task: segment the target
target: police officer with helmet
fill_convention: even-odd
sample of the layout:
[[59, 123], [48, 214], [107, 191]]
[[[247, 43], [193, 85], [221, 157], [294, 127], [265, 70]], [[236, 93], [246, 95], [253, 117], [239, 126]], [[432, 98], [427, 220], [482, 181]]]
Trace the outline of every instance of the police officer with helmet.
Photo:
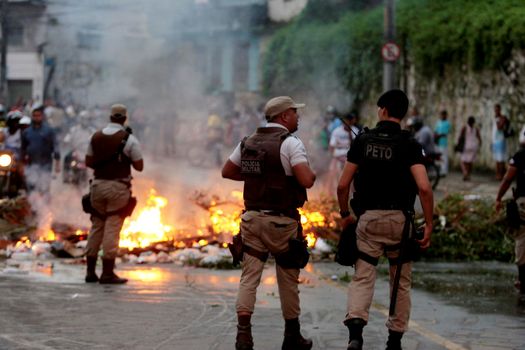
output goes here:
[[344, 228], [356, 219], [350, 216], [348, 200], [349, 196], [350, 184], [354, 181], [356, 191], [351, 202], [353, 211], [359, 217], [356, 231], [359, 254], [355, 266], [355, 273], [349, 287], [348, 305], [345, 323], [349, 330], [349, 341], [347, 349], [362, 349], [363, 345], [362, 331], [368, 321], [375, 283], [377, 262], [380, 256], [386, 255], [390, 263], [391, 310], [386, 325], [389, 330], [387, 350], [401, 349], [401, 338], [407, 329], [410, 313], [411, 263], [406, 255], [409, 234], [414, 232], [411, 214], [413, 210], [416, 195], [419, 195], [425, 221], [423, 238], [413, 241], [422, 249], [429, 248], [432, 229], [433, 195], [424, 165], [422, 148], [409, 132], [401, 129], [400, 123], [408, 109], [408, 98], [403, 91], [395, 89], [385, 92], [377, 101], [379, 122], [374, 129], [366, 130], [357, 137], [347, 156], [347, 161], [338, 185], [337, 193]]
[[[135, 200], [131, 196], [131, 167], [138, 171], [142, 171], [144, 166], [139, 142], [124, 125], [127, 119], [127, 110], [125, 106], [120, 104], [116, 104], [111, 107], [110, 123], [104, 128], [96, 132], [92, 135], [86, 155], [86, 165], [94, 170], [94, 179], [90, 186], [91, 221], [92, 225], [88, 238], [86, 255], [87, 267], [85, 282], [89, 283], [98, 282], [102, 284], [119, 284], [126, 283], [127, 279], [118, 277], [114, 272], [115, 262], [118, 250], [120, 232], [126, 215], [130, 214], [129, 206]], [[95, 272], [98, 252], [102, 245], [103, 251], [103, 270], [100, 279]]]
[[312, 348], [312, 341], [301, 336], [299, 322], [300, 308], [298, 282], [300, 270], [306, 264], [301, 253], [302, 243], [291, 245], [303, 239], [298, 210], [307, 199], [306, 189], [312, 187], [316, 177], [309, 165], [305, 147], [297, 137], [292, 135], [298, 128], [299, 115], [296, 110], [306, 105], [295, 103], [289, 96], [279, 96], [268, 101], [264, 110], [267, 122], [266, 126], [258, 128], [255, 133], [243, 140], [232, 153], [222, 169], [222, 177], [244, 182], [244, 199], [245, 207], [240, 228], [240, 233], [242, 240], [242, 271], [236, 307], [238, 319], [236, 343], [236, 350], [250, 350], [254, 347], [251, 329], [251, 316], [254, 310], [256, 291], [260, 281], [266, 259], [270, 253], [276, 257], [276, 272], [282, 311], [285, 322], [284, 340], [282, 346], [283, 350], [306, 350]]

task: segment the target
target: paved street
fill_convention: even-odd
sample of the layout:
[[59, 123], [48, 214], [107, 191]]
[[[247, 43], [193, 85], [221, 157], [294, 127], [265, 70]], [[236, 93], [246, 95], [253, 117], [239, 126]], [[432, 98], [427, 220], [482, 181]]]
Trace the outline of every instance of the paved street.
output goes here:
[[[0, 315], [0, 349], [18, 350], [43, 349], [233, 349], [236, 322], [234, 305], [240, 270], [225, 271], [179, 267], [173, 265], [154, 265], [150, 266], [125, 264], [121, 266], [122, 275], [131, 279], [129, 284], [121, 286], [105, 286], [83, 283], [84, 266], [64, 264], [64, 260], [55, 260], [53, 268], [34, 266], [28, 274], [3, 273], [0, 277]], [[525, 314], [482, 313], [449, 303], [445, 295], [436, 295], [415, 289], [413, 301], [414, 309], [410, 330], [404, 338], [405, 350], [464, 349], [525, 349]], [[347, 331], [341, 322], [345, 314], [346, 296], [346, 283], [333, 281], [331, 276], [340, 276], [353, 271], [331, 263], [315, 263], [302, 272], [301, 296], [303, 313], [301, 319], [305, 334], [314, 339], [314, 349], [344, 349], [347, 339]], [[278, 294], [273, 266], [269, 266], [264, 273], [253, 320], [256, 349], [279, 349], [282, 338], [283, 324], [280, 313]], [[384, 323], [388, 305], [386, 280], [383, 275], [378, 282], [369, 325], [365, 329], [366, 349], [383, 349], [386, 338]], [[511, 291], [508, 295], [510, 303], [515, 303], [516, 295]]]
[[[221, 349], [233, 349], [236, 327], [234, 306], [240, 270], [226, 271], [188, 268], [171, 265], [120, 265], [122, 275], [131, 279], [129, 285], [119, 286], [86, 285], [83, 281], [84, 266], [67, 264], [65, 260], [55, 260], [51, 269], [47, 260], [42, 267], [33, 262], [29, 273], [5, 272], [0, 274], [0, 349]], [[479, 275], [468, 272], [443, 277], [438, 271], [456, 271], [460, 265], [417, 265], [416, 270], [420, 275], [433, 274], [432, 291], [416, 289], [413, 294], [413, 309], [411, 327], [404, 339], [404, 348], [409, 350], [442, 349], [525, 349], [525, 313], [523, 303], [517, 296], [511, 286], [515, 271], [513, 264], [489, 264], [494, 276], [500, 276], [496, 286], [485, 285], [490, 279], [483, 270]], [[303, 313], [301, 319], [305, 335], [314, 339], [314, 349], [344, 349], [347, 341], [347, 329], [342, 325], [346, 304], [346, 283], [334, 280], [354, 270], [331, 263], [315, 263], [302, 273], [301, 296]], [[165, 171], [177, 165], [167, 163], [160, 167], [151, 167], [146, 175], [137, 179], [136, 191], [144, 192], [153, 187], [175, 199], [172, 210], [186, 205], [181, 199], [187, 200], [189, 191], [201, 189], [221, 192], [240, 188], [238, 183], [222, 180], [218, 171], [181, 168], [177, 172]], [[265, 271], [253, 320], [256, 349], [279, 349], [282, 339], [283, 326], [273, 265]], [[388, 309], [387, 286], [384, 272], [378, 282], [369, 325], [365, 329], [366, 349], [383, 349], [387, 334], [384, 323]], [[462, 182], [460, 173], [451, 173], [442, 180], [436, 192], [436, 198], [455, 192], [494, 197], [499, 184], [488, 175], [474, 175], [472, 182]], [[156, 178], [155, 182], [143, 179]], [[457, 286], [449, 285], [452, 279]], [[430, 284], [424, 281], [417, 286]]]

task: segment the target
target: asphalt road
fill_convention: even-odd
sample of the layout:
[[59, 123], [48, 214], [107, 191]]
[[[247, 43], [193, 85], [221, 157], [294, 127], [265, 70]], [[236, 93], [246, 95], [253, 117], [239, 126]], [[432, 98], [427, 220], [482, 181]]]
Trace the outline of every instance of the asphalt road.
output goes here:
[[[52, 268], [46, 260], [41, 267], [37, 263], [24, 262], [20, 268], [3, 270], [0, 276], [0, 349], [18, 350], [25, 349], [214, 349], [233, 349], [236, 327], [235, 306], [236, 290], [240, 274], [240, 270], [214, 270], [182, 267], [174, 265], [138, 265], [124, 264], [120, 267], [121, 275], [130, 278], [130, 283], [120, 286], [107, 286], [83, 283], [84, 266], [67, 264], [62, 260], [54, 260]], [[404, 350], [468, 349], [525, 349], [525, 319], [524, 315], [476, 311], [448, 301], [446, 297], [415, 289], [413, 293], [413, 311], [410, 330], [404, 337]], [[346, 283], [334, 280], [353, 270], [331, 263], [314, 263], [301, 273], [301, 288], [302, 322], [304, 334], [314, 339], [314, 349], [344, 349], [347, 342], [347, 331], [343, 324], [346, 305]], [[271, 264], [264, 272], [258, 296], [253, 325], [256, 349], [279, 349], [282, 341], [283, 325], [274, 268]], [[366, 349], [384, 349], [387, 333], [384, 324], [388, 307], [387, 286], [384, 276], [379, 276], [369, 324], [365, 329]], [[516, 295], [509, 293], [510, 298], [515, 301]]]

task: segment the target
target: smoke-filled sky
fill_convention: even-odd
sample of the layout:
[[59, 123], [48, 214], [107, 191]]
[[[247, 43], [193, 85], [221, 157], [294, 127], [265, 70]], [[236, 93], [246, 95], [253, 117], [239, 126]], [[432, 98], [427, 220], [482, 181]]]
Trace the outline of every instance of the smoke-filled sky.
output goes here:
[[[48, 44], [45, 49], [46, 56], [55, 58], [56, 68], [51, 91], [56, 91], [57, 102], [66, 105], [71, 103], [89, 108], [96, 105], [105, 106], [118, 102], [126, 104], [130, 110], [130, 123], [142, 144], [145, 157], [145, 173], [136, 175], [135, 188], [140, 200], [146, 197], [150, 188], [156, 188], [159, 194], [169, 198], [171, 222], [190, 217], [195, 218], [200, 209], [192, 205], [190, 198], [193, 190], [219, 188], [220, 171], [218, 167], [189, 170], [185, 153], [195, 145], [206, 146], [206, 121], [211, 111], [225, 111], [221, 94], [210, 90], [205, 81], [206, 73], [201, 69], [209, 56], [205, 57], [206, 44], [213, 45], [218, 33], [233, 25], [242, 30], [243, 23], [252, 19], [241, 16], [232, 21], [232, 11], [217, 10], [205, 11], [206, 2], [197, 4], [194, 0], [92, 0], [88, 1], [68, 0], [49, 0], [48, 5]], [[77, 220], [85, 224], [84, 214], [71, 212], [70, 203], [79, 202], [80, 193], [73, 193], [78, 200], [71, 199], [72, 192], [60, 190], [53, 200], [56, 205], [53, 209], [56, 220]], [[175, 157], [165, 158], [165, 145], [177, 143]], [[224, 146], [223, 157], [232, 150]], [[55, 188], [64, 188], [56, 184]]]
[[[250, 24], [261, 26], [268, 25], [268, 9], [265, 1], [245, 0], [256, 5], [247, 10], [247, 6], [229, 7], [212, 6], [217, 0], [200, 1], [192, 0], [49, 0], [47, 9], [48, 23], [45, 56], [55, 58], [56, 70], [52, 81], [51, 90], [58, 103], [64, 105], [73, 104], [87, 108], [103, 106], [103, 117], [107, 119], [107, 106], [117, 102], [126, 104], [130, 111], [130, 123], [143, 147], [146, 172], [135, 175], [134, 190], [140, 200], [145, 200], [151, 187], [157, 189], [158, 194], [167, 197], [170, 202], [168, 223], [173, 225], [196, 220], [207, 214], [192, 203], [191, 194], [195, 190], [216, 192], [221, 195], [234, 188], [241, 189], [242, 184], [221, 179], [219, 166], [192, 167], [188, 163], [188, 155], [195, 146], [207, 147], [207, 117], [215, 112], [225, 119], [230, 116], [234, 108], [245, 115], [248, 110], [254, 111], [266, 99], [257, 91], [243, 91], [238, 94], [224, 94], [221, 90], [221, 63], [230, 60], [235, 71], [240, 69], [238, 51], [233, 51], [230, 56], [221, 51], [224, 38], [240, 38], [250, 44], [261, 31], [254, 31]], [[72, 210], [71, 203], [80, 209], [80, 191], [73, 192], [57, 178], [54, 185], [53, 214], [56, 220], [86, 224], [87, 217], [78, 210]], [[302, 96], [293, 96], [300, 102], [306, 102], [309, 107], [301, 112], [300, 135], [310, 152], [316, 140], [312, 136], [315, 131], [307, 126], [318, 123], [317, 104], [302, 100]], [[226, 158], [240, 139], [253, 131], [259, 125], [256, 119], [222, 149], [222, 159]], [[256, 37], [257, 51], [252, 51], [247, 45], [241, 53], [246, 61], [252, 55], [261, 55], [262, 41], [268, 39], [270, 32], [263, 38]], [[167, 148], [174, 146], [175, 152], [166, 158]], [[298, 12], [301, 8], [296, 4], [291, 10]]]

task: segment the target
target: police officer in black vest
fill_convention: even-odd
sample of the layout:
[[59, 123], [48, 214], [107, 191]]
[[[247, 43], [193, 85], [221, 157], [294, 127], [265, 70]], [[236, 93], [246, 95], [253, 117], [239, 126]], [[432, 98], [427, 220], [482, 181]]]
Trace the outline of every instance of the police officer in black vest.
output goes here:
[[303, 337], [300, 332], [299, 316], [300, 312], [298, 282], [300, 270], [306, 263], [303, 252], [307, 255], [306, 246], [302, 245], [302, 233], [298, 208], [302, 207], [306, 199], [306, 189], [313, 186], [316, 177], [309, 165], [305, 148], [301, 140], [291, 134], [298, 129], [299, 116], [297, 109], [306, 105], [295, 103], [289, 96], [279, 96], [268, 101], [264, 110], [268, 122], [266, 126], [258, 128], [256, 132], [241, 142], [230, 156], [222, 170], [223, 177], [244, 182], [244, 202], [246, 209], [242, 216], [241, 228], [242, 246], [242, 271], [236, 308], [238, 318], [236, 350], [252, 350], [254, 345], [251, 330], [251, 316], [254, 310], [257, 290], [268, 254], [272, 253], [276, 260], [276, 272], [282, 311], [285, 322], [285, 329], [282, 350], [308, 350], [312, 348], [312, 341]]
[[[423, 161], [423, 150], [407, 131], [401, 130], [400, 123], [408, 110], [408, 98], [402, 90], [390, 90], [383, 94], [377, 102], [379, 122], [375, 128], [364, 132], [357, 136], [348, 154], [346, 163], [338, 185], [337, 193], [344, 228], [353, 221], [349, 211], [349, 196], [350, 184], [354, 181], [356, 191], [351, 202], [352, 208], [358, 219], [356, 234], [359, 257], [355, 266], [355, 273], [349, 287], [348, 308], [345, 323], [350, 333], [348, 349], [363, 349], [362, 329], [367, 323], [374, 290], [377, 260], [380, 256], [386, 255], [390, 262], [390, 282], [392, 296], [397, 294], [397, 298], [392, 297], [391, 303], [396, 306], [391, 311], [386, 324], [389, 331], [387, 349], [401, 349], [401, 337], [407, 329], [410, 314], [411, 262], [403, 255], [399, 261], [400, 252], [405, 252], [405, 243], [413, 225], [410, 214], [413, 210], [416, 195], [419, 194], [425, 220], [424, 237], [417, 242], [423, 250], [429, 247], [432, 229], [433, 195]], [[397, 283], [395, 276], [398, 269]]]
[[[516, 201], [519, 217], [516, 217], [515, 229], [512, 231], [515, 242], [515, 261], [518, 267], [518, 279], [514, 286], [519, 290], [520, 294], [525, 295], [525, 225], [522, 223], [525, 218], [525, 126], [521, 131], [519, 136], [520, 148], [512, 157], [509, 162], [509, 166], [504, 176], [499, 188], [496, 199], [496, 210], [499, 211], [502, 206], [502, 199], [514, 180], [516, 178], [516, 187], [513, 191], [513, 196]], [[511, 209], [508, 207], [507, 215]]]

